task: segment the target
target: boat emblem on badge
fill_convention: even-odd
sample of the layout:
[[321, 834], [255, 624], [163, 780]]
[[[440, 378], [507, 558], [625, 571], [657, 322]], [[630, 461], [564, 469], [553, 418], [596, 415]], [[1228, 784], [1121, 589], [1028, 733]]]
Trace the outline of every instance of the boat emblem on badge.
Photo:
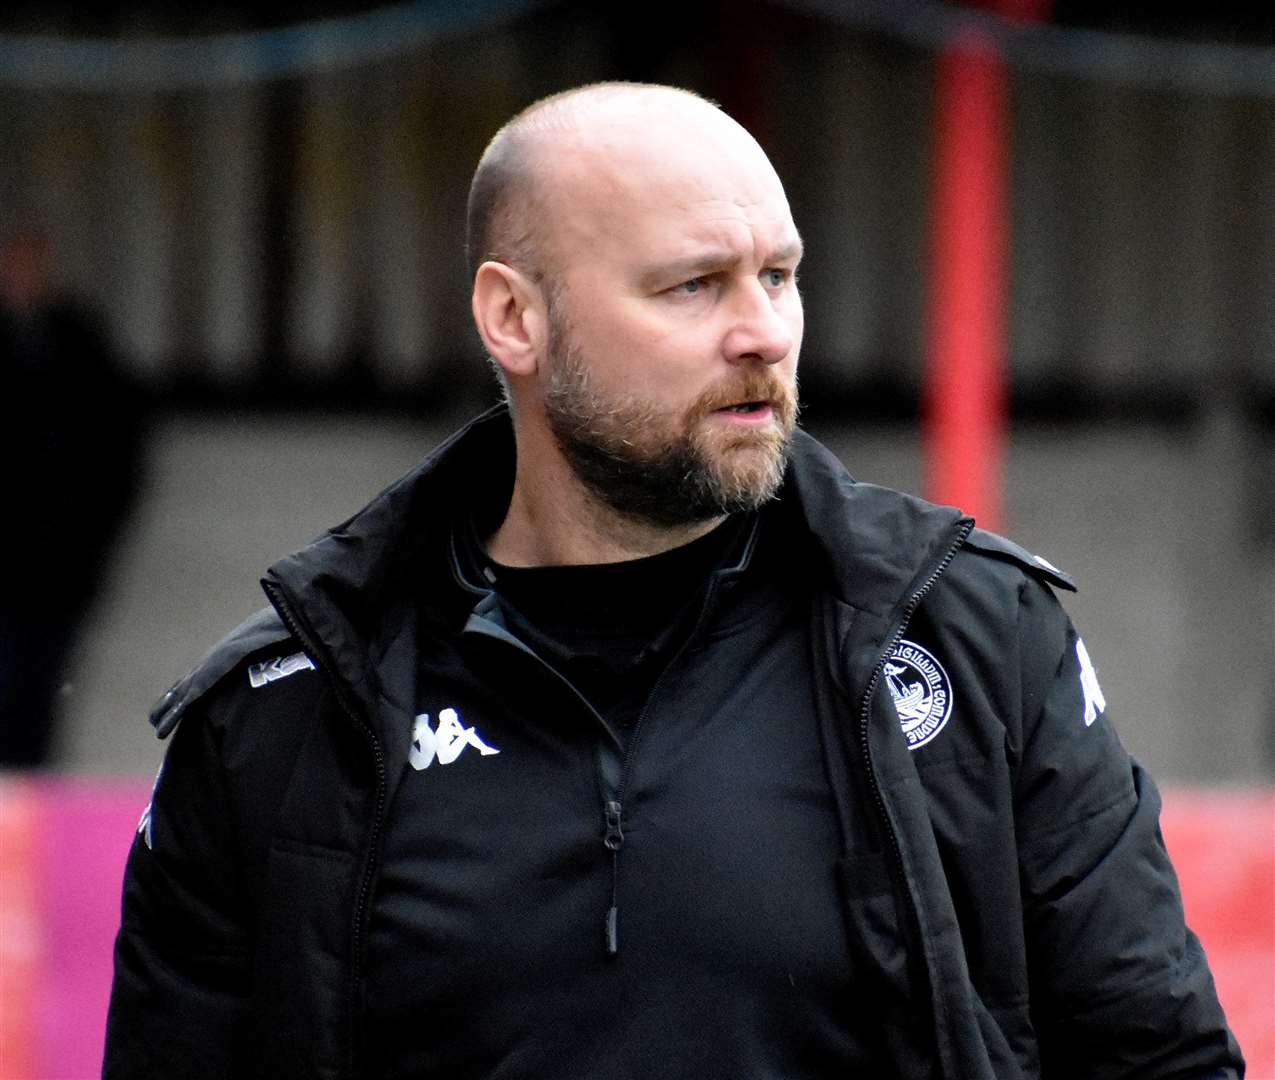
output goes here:
[[933, 740], [947, 723], [952, 709], [951, 685], [945, 670], [928, 650], [908, 640], [899, 640], [884, 667], [885, 679], [910, 750], [915, 750]]

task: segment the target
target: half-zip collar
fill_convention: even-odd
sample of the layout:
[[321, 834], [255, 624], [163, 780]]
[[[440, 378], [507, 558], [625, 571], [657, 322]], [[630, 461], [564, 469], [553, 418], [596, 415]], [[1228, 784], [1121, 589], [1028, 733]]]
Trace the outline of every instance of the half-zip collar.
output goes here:
[[[623, 751], [625, 741], [581, 686], [576, 686], [571, 676], [572, 650], [554, 641], [552, 629], [545, 635], [509, 607], [491, 579], [495, 577], [477, 553], [477, 539], [466, 535], [467, 523], [457, 523], [450, 536], [449, 551], [453, 579], [476, 601], [463, 629], [465, 633], [484, 636], [511, 646], [537, 659], [575, 692], [607, 732], [616, 750]], [[757, 515], [749, 515], [739, 536], [726, 536], [731, 548], [729, 561], [705, 572], [690, 592], [691, 610], [671, 614], [652, 631], [652, 638], [635, 653], [635, 663], [657, 663], [665, 667], [679, 650], [680, 641], [696, 626], [702, 626], [708, 613], [704, 609], [722, 594], [724, 587], [746, 571], [756, 547], [759, 530]], [[740, 526], [728, 523], [721, 528], [738, 530]], [[667, 561], [667, 553], [650, 558]], [[624, 677], [624, 672], [616, 669], [616, 677]]]

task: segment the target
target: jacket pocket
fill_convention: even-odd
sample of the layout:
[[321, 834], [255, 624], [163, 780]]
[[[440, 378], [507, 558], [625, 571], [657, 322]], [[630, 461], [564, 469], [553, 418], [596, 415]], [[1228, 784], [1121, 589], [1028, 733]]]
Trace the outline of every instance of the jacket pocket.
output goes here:
[[332, 1080], [344, 1073], [343, 1063], [350, 1057], [348, 996], [350, 921], [359, 863], [353, 855], [330, 848], [279, 839], [269, 854], [267, 904], [263, 907], [255, 984], [257, 1007], [257, 1073], [259, 1077]]
[[973, 997], [981, 1037], [998, 1080], [1038, 1080], [1040, 1073], [1039, 1055], [1026, 999], [1016, 1004], [988, 1005], [975, 993]]
[[907, 945], [908, 937], [905, 909], [897, 896], [887, 855], [879, 852], [852, 852], [838, 859], [837, 874], [842, 896], [856, 998], [863, 1005], [859, 1016], [865, 1038], [871, 1040], [875, 1067], [872, 1075], [903, 1076], [922, 1079], [935, 1075], [932, 1028], [924, 1012], [926, 995], [917, 993]]

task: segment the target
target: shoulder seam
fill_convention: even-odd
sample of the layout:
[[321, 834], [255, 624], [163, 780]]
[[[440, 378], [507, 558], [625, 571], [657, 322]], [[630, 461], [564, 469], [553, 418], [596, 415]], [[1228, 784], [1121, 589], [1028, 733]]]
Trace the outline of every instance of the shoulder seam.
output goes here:
[[152, 709], [149, 718], [158, 738], [164, 739], [174, 731], [186, 710], [254, 654], [293, 639], [273, 609], [266, 608], [253, 615], [219, 642], [189, 671], [168, 690]]
[[1048, 561], [1006, 538], [983, 529], [975, 528], [967, 538], [964, 546], [980, 554], [1010, 562], [1032, 575], [1060, 588], [1073, 592], [1077, 592], [1077, 585], [1072, 577]]

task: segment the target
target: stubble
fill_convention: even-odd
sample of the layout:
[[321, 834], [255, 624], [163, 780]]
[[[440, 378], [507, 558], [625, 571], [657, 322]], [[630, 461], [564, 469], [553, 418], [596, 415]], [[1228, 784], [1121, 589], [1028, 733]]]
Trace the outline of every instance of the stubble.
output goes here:
[[[547, 421], [561, 451], [583, 486], [599, 501], [624, 517], [661, 527], [677, 527], [709, 521], [731, 513], [756, 509], [775, 497], [782, 483], [798, 409], [796, 390], [783, 382], [770, 366], [741, 367], [736, 376], [710, 388], [680, 415], [663, 412], [645, 400], [605, 395], [594, 386], [587, 361], [573, 341], [569, 325], [559, 310], [550, 312], [549, 373], [543, 394]], [[710, 421], [715, 410], [744, 401], [769, 401], [775, 422], [756, 428]]]

